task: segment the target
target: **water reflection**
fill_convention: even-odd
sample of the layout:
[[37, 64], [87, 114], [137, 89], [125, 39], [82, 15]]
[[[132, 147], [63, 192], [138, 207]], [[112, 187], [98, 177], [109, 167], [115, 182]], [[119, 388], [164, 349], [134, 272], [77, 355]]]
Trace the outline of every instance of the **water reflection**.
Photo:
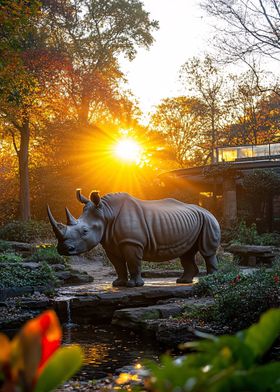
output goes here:
[[66, 345], [73, 343], [78, 343], [83, 347], [85, 355], [85, 362], [83, 368], [77, 376], [80, 380], [87, 380], [105, 377], [109, 374], [113, 374], [119, 369], [125, 366], [134, 366], [145, 358], [157, 360], [162, 352], [163, 354], [163, 348], [154, 341], [144, 338], [135, 333], [112, 326], [77, 326], [70, 328], [65, 328], [64, 333], [64, 338], [63, 343]]

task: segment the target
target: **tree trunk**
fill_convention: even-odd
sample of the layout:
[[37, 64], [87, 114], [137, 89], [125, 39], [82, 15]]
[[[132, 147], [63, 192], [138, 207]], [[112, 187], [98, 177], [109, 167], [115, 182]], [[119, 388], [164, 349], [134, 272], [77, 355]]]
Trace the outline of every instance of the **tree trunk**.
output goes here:
[[87, 92], [88, 88], [87, 82], [85, 79], [83, 90], [81, 96], [81, 102], [78, 114], [78, 117], [79, 123], [83, 125], [83, 126], [87, 126], [88, 124], [89, 111], [90, 103], [90, 99]]
[[30, 132], [29, 123], [28, 119], [25, 119], [22, 127], [20, 131], [21, 136], [20, 143], [20, 148], [18, 152], [19, 168], [19, 190], [20, 212], [20, 216], [21, 220], [25, 221], [29, 220], [31, 216], [30, 211], [30, 199], [29, 176], [29, 169], [28, 165], [29, 161], [29, 146]]

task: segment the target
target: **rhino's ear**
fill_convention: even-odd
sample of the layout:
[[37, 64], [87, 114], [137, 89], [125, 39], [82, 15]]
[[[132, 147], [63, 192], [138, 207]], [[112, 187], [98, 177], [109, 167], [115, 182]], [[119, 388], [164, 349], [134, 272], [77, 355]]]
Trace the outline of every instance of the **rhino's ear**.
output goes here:
[[93, 190], [95, 191], [92, 191], [90, 195], [90, 199], [94, 204], [97, 208], [100, 204], [101, 198], [100, 199], [99, 191]]
[[84, 204], [87, 204], [90, 200], [86, 198], [86, 197], [81, 194], [81, 189], [77, 189], [76, 192], [76, 194], [78, 201]]

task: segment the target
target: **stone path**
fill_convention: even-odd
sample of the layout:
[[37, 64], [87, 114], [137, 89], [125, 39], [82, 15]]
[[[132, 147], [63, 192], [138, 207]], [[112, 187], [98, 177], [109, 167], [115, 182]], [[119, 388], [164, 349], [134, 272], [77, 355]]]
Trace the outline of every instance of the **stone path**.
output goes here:
[[102, 257], [95, 257], [93, 261], [80, 257], [73, 257], [71, 260], [71, 267], [81, 271], [85, 271], [95, 279], [92, 283], [83, 285], [66, 287], [57, 290], [57, 296], [54, 300], [54, 305], [63, 322], [71, 317], [72, 322], [80, 324], [86, 324], [111, 321], [116, 310], [127, 308], [142, 307], [155, 305], [159, 301], [175, 298], [186, 298], [191, 296], [193, 284], [176, 284], [176, 277], [145, 278], [145, 284], [143, 287], [129, 288], [112, 288], [112, 282], [115, 278], [113, 268], [104, 264]]

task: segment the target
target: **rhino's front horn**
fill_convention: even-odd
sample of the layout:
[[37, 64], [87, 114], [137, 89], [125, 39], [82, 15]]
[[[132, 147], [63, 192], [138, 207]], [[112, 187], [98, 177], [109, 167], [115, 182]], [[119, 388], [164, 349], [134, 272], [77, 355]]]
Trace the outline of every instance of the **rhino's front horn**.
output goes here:
[[81, 189], [77, 189], [76, 191], [76, 195], [78, 200], [79, 201], [84, 204], [88, 204], [86, 203], [90, 202], [90, 200], [86, 198], [86, 197], [81, 194]]
[[72, 216], [72, 215], [66, 206], [65, 210], [67, 219], [67, 225], [76, 225], [78, 222], [74, 216]]
[[54, 232], [58, 240], [63, 240], [64, 238], [65, 231], [66, 227], [64, 225], [60, 224], [57, 223], [53, 216], [49, 207], [50, 206], [47, 206], [47, 210], [48, 216]]

